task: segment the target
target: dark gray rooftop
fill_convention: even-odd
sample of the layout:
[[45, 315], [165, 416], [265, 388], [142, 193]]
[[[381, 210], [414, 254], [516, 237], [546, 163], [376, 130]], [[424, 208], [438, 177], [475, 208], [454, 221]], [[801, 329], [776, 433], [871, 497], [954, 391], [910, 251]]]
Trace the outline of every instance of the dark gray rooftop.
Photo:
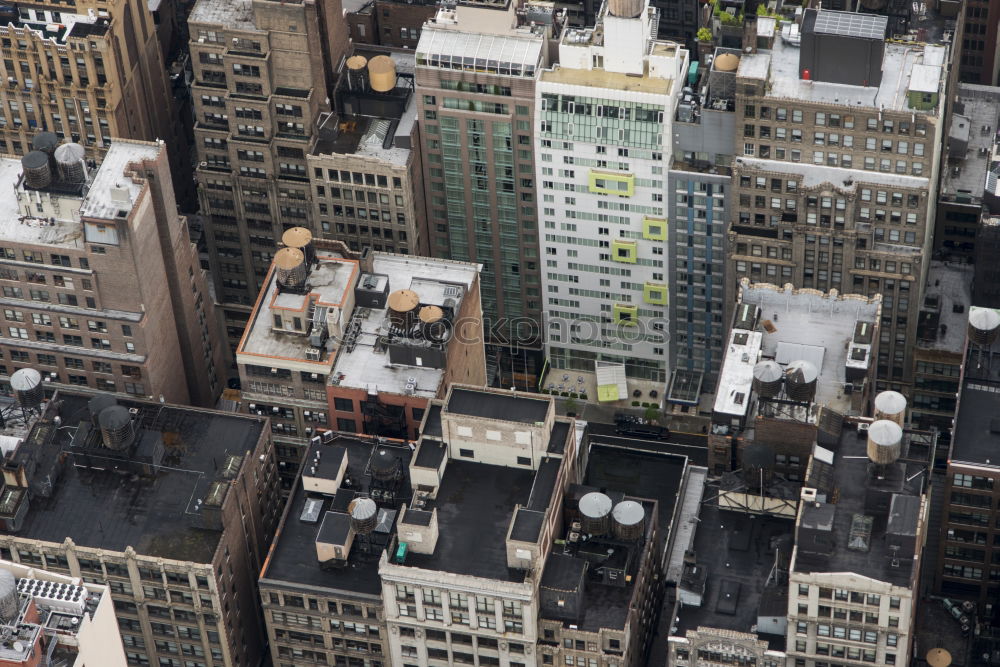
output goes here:
[[[992, 87], [961, 83], [957, 92], [958, 99], [949, 130], [950, 140], [945, 145], [960, 146], [967, 143], [966, 151], [948, 150], [946, 166], [942, 164], [942, 175], [941, 198], [950, 201], [963, 201], [977, 204], [982, 201], [991, 155], [981, 153], [982, 149], [992, 150], [998, 125], [998, 105], [1000, 101], [1000, 91]], [[984, 126], [988, 126], [990, 131], [983, 131]]]
[[500, 393], [453, 388], [446, 410], [451, 413], [489, 419], [521, 422], [530, 424], [544, 421], [549, 409], [550, 399], [537, 398], [523, 393]]
[[[915, 547], [893, 550], [890, 544], [900, 542], [913, 535], [918, 512], [912, 512], [912, 502], [899, 498], [909, 496], [917, 500], [927, 481], [927, 471], [933, 460], [933, 448], [922, 441], [922, 436], [909, 432], [904, 433], [903, 455], [896, 463], [878, 468], [867, 459], [866, 438], [855, 430], [844, 428], [834, 463], [834, 481], [837, 491], [837, 502], [830, 505], [817, 503], [818, 507], [806, 506], [803, 511], [803, 523], [810, 535], [815, 530], [828, 532], [826, 538], [815, 540], [819, 545], [826, 539], [828, 546], [810, 549], [811, 545], [800, 533], [795, 568], [797, 572], [850, 572], [899, 585], [908, 585], [913, 571]], [[868, 536], [858, 534], [863, 517], [871, 517], [870, 531], [861, 531]], [[853, 548], [847, 544], [864, 544], [866, 548]], [[832, 531], [827, 525], [832, 518]], [[893, 517], [892, 507], [898, 508]], [[890, 516], [894, 523], [889, 526]]]
[[598, 488], [624, 492], [631, 496], [658, 500], [658, 540], [661, 544], [665, 540], [673, 514], [686, 462], [685, 458], [677, 455], [656, 453], [594, 443], [590, 448], [584, 483]]
[[536, 542], [540, 534], [541, 528], [544, 522], [544, 512], [536, 511], [523, 508], [518, 510], [511, 532], [511, 539], [527, 542]]
[[424, 428], [421, 434], [426, 436], [441, 437], [442, 435], [441, 413], [442, 407], [438, 404], [432, 404], [429, 408], [425, 421]]
[[[192, 526], [199, 525], [195, 502], [204, 497], [230, 455], [243, 456], [254, 450], [265, 426], [263, 418], [119, 399], [119, 405], [138, 410], [138, 440], [142, 443], [157, 437], [165, 446], [162, 462], [151, 477], [78, 467], [67, 456], [79, 423], [90, 424], [88, 401], [93, 396], [59, 390], [56, 400], [50, 403], [45, 418], [36, 424], [17, 454], [17, 460], [35, 468], [34, 483], [50, 472], [59, 475], [50, 497], [33, 496], [27, 518], [18, 536], [60, 544], [68, 537], [78, 545], [121, 552], [131, 545], [139, 554], [210, 564], [222, 532]], [[55, 428], [50, 419], [57, 404], [63, 427]], [[91, 451], [100, 456], [99, 444]]]
[[[322, 501], [321, 518], [330, 510], [345, 512], [348, 504], [357, 492], [368, 491], [371, 479], [366, 471], [376, 443], [345, 436], [338, 436], [331, 444], [311, 444], [306, 459], [312, 460], [316, 450], [324, 451], [321, 461], [336, 459], [335, 452], [344, 450], [349, 458], [345, 478], [351, 479], [351, 488], [341, 488], [334, 498], [307, 494], [297, 480], [261, 577], [262, 583], [279, 586], [286, 585], [331, 590], [347, 596], [380, 596], [381, 586], [378, 570], [379, 555], [389, 541], [395, 529], [394, 521], [384, 528], [381, 524], [374, 534], [372, 553], [364, 553], [356, 540], [344, 568], [321, 569], [314, 544], [323, 524], [303, 521], [299, 518], [308, 499]], [[389, 450], [402, 459], [404, 472], [407, 468], [411, 450], [407, 447], [399, 447], [384, 442], [377, 448]], [[409, 484], [405, 474], [397, 495], [398, 500], [409, 501], [410, 494]], [[398, 503], [379, 502], [380, 514], [383, 509], [398, 510]]]
[[423, 439], [420, 445], [414, 463], [415, 466], [423, 468], [437, 469], [447, 454], [447, 449], [445, 445], [439, 441], [427, 439]]
[[[755, 517], [742, 513], [723, 511], [710, 499], [718, 493], [714, 488], [705, 487], [706, 502], [702, 506], [696, 531], [694, 547], [696, 562], [705, 582], [704, 600], [701, 607], [684, 607], [680, 610], [677, 635], [683, 636], [685, 632], [703, 626], [749, 633], [758, 622], [758, 614], [773, 613], [773, 596], [765, 584], [775, 561], [775, 551], [780, 549], [783, 565], [787, 569], [791, 553], [794, 526], [792, 521], [763, 516]], [[783, 635], [760, 634], [773, 650], [783, 650], [785, 643]], [[726, 593], [736, 596], [736, 604], [732, 605], [732, 597], [727, 598]]]
[[983, 356], [981, 362], [978, 352], [970, 352], [970, 357], [965, 366], [965, 378], [959, 400], [952, 439], [950, 459], [957, 461], [978, 464], [1000, 465], [1000, 424], [994, 423], [1000, 413], [1000, 354], [988, 353]]
[[547, 447], [547, 453], [554, 454], [563, 454], [567, 443], [567, 438], [570, 432], [571, 423], [567, 421], [561, 421], [557, 419], [553, 423], [549, 436], [549, 441]]
[[517, 582], [524, 581], [524, 571], [508, 569], [505, 542], [515, 505], [527, 505], [536, 474], [530, 469], [506, 467], [453, 459], [448, 461], [436, 499], [427, 502], [426, 510], [437, 509], [439, 537], [433, 554], [408, 553], [404, 565], [459, 574]]

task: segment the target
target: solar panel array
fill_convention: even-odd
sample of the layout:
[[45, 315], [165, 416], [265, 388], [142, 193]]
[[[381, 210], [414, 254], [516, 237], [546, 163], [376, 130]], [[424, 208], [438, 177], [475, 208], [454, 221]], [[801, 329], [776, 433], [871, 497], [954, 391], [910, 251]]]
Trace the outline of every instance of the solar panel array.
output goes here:
[[817, 14], [814, 26], [814, 32], [819, 33], [869, 39], [885, 40], [888, 17], [869, 14], [824, 10], [820, 10]]

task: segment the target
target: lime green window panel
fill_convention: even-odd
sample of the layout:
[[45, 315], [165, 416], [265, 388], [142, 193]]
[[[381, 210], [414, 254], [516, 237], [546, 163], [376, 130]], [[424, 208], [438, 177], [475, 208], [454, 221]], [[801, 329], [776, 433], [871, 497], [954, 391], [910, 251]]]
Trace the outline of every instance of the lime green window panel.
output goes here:
[[620, 174], [590, 170], [589, 175], [589, 192], [597, 194], [604, 194], [624, 196], [630, 197], [634, 194], [635, 178], [633, 174]]
[[615, 304], [613, 308], [614, 320], [615, 324], [634, 326], [638, 325], [638, 306], [619, 304]]
[[667, 305], [667, 285], [660, 283], [645, 282], [643, 290], [643, 298], [646, 303], [660, 305]]
[[612, 259], [616, 261], [630, 263], [637, 263], [637, 245], [635, 241], [619, 239], [614, 239], [611, 244], [612, 254]]
[[666, 240], [667, 236], [667, 219], [659, 218], [643, 217], [643, 238], [653, 240]]

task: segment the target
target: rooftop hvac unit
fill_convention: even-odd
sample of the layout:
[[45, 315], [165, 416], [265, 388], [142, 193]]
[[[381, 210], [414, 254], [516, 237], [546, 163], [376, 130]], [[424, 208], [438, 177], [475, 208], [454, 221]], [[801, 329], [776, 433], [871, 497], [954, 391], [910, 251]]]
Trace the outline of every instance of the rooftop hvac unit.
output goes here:
[[[307, 360], [312, 361], [320, 361], [321, 350], [318, 348], [310, 348], [305, 351], [305, 356]], [[311, 375], [314, 379], [318, 376], [315, 373]]]
[[272, 406], [272, 412], [275, 414], [279, 413], [280, 409], [278, 406], [274, 406], [273, 408]]
[[139, 410], [140, 409], [132, 407], [134, 408], [129, 408], [129, 413], [134, 416], [135, 416], [139, 414]]

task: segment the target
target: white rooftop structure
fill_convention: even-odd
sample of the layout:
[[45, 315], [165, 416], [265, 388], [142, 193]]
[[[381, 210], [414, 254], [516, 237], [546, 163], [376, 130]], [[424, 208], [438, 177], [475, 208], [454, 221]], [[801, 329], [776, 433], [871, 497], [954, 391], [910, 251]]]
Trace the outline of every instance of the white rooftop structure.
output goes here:
[[719, 378], [714, 409], [716, 413], [738, 416], [746, 415], [750, 406], [754, 367], [761, 357], [763, 332], [757, 331], [750, 332], [735, 329], [730, 332], [730, 336]]
[[416, 50], [416, 62], [418, 66], [470, 71], [477, 71], [508, 76], [534, 78], [537, 69], [541, 68], [543, 59], [542, 48], [544, 43], [541, 36], [528, 33], [512, 33], [509, 29], [499, 34], [486, 31], [486, 26], [492, 25], [494, 29], [504, 24], [504, 15], [494, 10], [479, 9], [494, 14], [493, 23], [482, 27], [483, 32], [472, 32], [476, 28], [468, 22], [461, 22], [452, 27], [438, 23], [428, 23], [423, 26]]
[[[912, 111], [918, 114], [926, 114], [923, 110], [909, 108], [907, 91], [923, 89], [913, 87], [914, 83], [929, 89], [934, 74], [929, 70], [916, 72], [918, 81], [914, 82], [914, 68], [918, 66], [937, 67], [938, 84], [943, 74], [940, 64], [942, 47], [910, 45], [886, 42], [883, 60], [881, 85], [868, 87], [800, 79], [799, 70], [799, 47], [789, 43], [783, 38], [775, 38], [772, 49], [742, 55], [737, 73], [739, 77], [769, 80], [766, 96], [772, 97], [841, 105], [845, 107], [883, 108], [896, 111]], [[935, 84], [930, 92], [936, 92], [939, 86]]]
[[146, 159], [155, 160], [163, 149], [162, 144], [117, 140], [110, 147], [98, 169], [90, 172], [90, 179], [88, 188], [67, 188], [55, 181], [52, 186], [37, 190], [25, 188], [24, 172], [20, 158], [11, 156], [0, 157], [0, 191], [10, 193], [0, 198], [0, 237], [9, 242], [68, 248], [83, 249], [85, 242], [81, 216], [105, 220], [127, 219], [146, 184], [126, 174], [130, 164]]
[[[329, 382], [338, 386], [364, 389], [371, 393], [407, 394], [428, 398], [436, 397], [446, 369], [412, 364], [394, 364], [390, 362], [390, 354], [380, 342], [386, 333], [387, 309], [363, 308], [357, 307], [354, 316], [360, 327], [352, 346], [340, 346]], [[456, 313], [476, 282], [481, 266], [477, 264], [376, 252], [371, 271], [378, 280], [378, 288], [383, 289], [382, 277], [387, 277], [389, 294], [401, 290], [411, 290], [417, 294], [422, 305], [445, 306], [451, 299]]]
[[[790, 362], [803, 359], [814, 364], [819, 371], [815, 403], [844, 414], [850, 411], [851, 401], [845, 390], [845, 372], [849, 359], [849, 351], [854, 341], [856, 325], [860, 322], [875, 324], [880, 317], [881, 297], [870, 299], [858, 296], [841, 297], [834, 292], [822, 294], [812, 290], [797, 290], [766, 284], [743, 286], [741, 302], [756, 305], [761, 308], [761, 319], [770, 321], [761, 335], [762, 357], [774, 359], [784, 367]], [[867, 363], [873, 363], [869, 353]], [[720, 387], [724, 387], [724, 380], [720, 380]]]
[[162, 142], [154, 143], [127, 141], [114, 141], [108, 151], [90, 185], [80, 211], [81, 216], [105, 219], [127, 217], [145, 184], [144, 180], [138, 183], [130, 176], [126, 175], [126, 171], [130, 171], [130, 165], [145, 160], [155, 160], [164, 149]]
[[842, 192], [853, 192], [859, 183], [921, 189], [929, 188], [929, 178], [876, 171], [837, 167], [801, 162], [793, 162], [763, 159], [750, 157], [738, 157], [734, 160], [744, 167], [786, 174], [794, 174], [801, 177], [800, 187], [813, 187], [829, 183]]

